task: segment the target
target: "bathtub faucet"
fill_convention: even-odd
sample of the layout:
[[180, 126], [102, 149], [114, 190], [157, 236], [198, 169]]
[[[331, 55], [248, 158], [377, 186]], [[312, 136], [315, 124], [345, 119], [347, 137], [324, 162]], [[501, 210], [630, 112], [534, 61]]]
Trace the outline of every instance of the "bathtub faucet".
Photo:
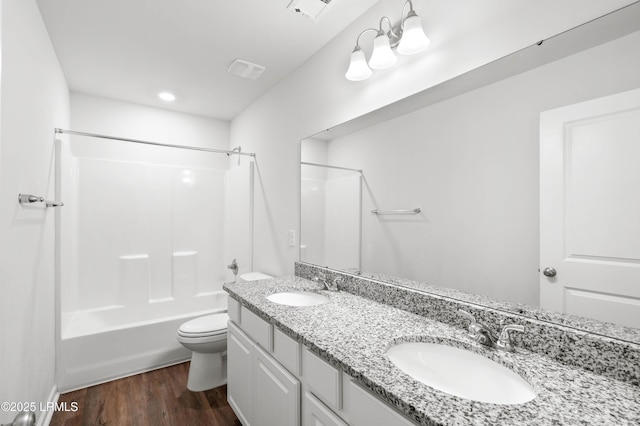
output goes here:
[[232, 270], [233, 274], [237, 276], [239, 267], [238, 266], [237, 260], [234, 258], [229, 266], [228, 264], [227, 267], [227, 268]]

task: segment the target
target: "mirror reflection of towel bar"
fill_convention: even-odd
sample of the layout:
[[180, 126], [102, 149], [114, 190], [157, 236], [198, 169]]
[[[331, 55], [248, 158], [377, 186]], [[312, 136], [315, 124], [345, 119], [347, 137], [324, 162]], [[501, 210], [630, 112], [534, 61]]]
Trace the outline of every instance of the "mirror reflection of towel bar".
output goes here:
[[422, 211], [419, 207], [411, 210], [382, 210], [374, 209], [376, 210], [371, 210], [371, 213], [378, 215], [409, 215], [418, 214]]

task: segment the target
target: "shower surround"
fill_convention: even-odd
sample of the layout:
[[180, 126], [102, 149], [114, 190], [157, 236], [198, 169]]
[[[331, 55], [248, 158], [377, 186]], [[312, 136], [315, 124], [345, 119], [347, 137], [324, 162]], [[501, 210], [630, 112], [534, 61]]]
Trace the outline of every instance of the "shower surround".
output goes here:
[[[234, 235], [235, 246], [245, 248], [243, 253], [227, 253], [229, 232], [226, 222], [232, 212], [234, 219], [250, 219], [248, 196], [251, 190], [252, 162], [243, 159], [242, 163], [221, 154], [153, 146], [142, 146], [113, 141], [97, 141], [93, 138], [64, 135], [56, 142], [57, 190], [66, 205], [57, 218], [57, 246], [59, 271], [58, 388], [65, 391], [186, 360], [191, 354], [176, 341], [176, 330], [182, 322], [195, 317], [227, 310], [222, 284], [234, 278], [226, 266], [231, 257], [250, 260], [250, 227], [246, 225], [244, 235]], [[247, 189], [242, 198], [228, 190], [229, 184], [236, 188], [244, 184]]]

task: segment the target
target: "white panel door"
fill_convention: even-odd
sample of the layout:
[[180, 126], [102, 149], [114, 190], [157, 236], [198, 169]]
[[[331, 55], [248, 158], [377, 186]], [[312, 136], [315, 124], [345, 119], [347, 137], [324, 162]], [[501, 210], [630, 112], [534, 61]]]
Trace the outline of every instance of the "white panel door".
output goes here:
[[540, 235], [540, 304], [544, 308], [640, 328], [640, 89], [543, 112], [540, 120]]

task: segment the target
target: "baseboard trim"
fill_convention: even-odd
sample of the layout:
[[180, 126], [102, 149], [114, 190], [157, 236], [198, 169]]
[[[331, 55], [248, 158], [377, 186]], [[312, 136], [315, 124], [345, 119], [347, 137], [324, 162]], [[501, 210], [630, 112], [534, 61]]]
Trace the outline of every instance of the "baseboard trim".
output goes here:
[[124, 369], [119, 373], [112, 375], [99, 377], [92, 380], [85, 381], [69, 386], [64, 386], [61, 390], [62, 393], [66, 393], [96, 385], [128, 377], [142, 373], [159, 369], [186, 362], [190, 360], [190, 356], [183, 356], [178, 358], [172, 359], [135, 369]]

